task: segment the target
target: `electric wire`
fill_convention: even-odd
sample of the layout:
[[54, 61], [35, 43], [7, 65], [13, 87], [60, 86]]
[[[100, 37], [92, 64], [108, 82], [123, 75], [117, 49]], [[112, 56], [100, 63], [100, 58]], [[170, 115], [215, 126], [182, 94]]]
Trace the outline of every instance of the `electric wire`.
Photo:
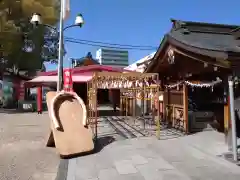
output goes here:
[[109, 46], [111, 45], [100, 44], [87, 42], [77, 41], [78, 40], [65, 39], [66, 42], [74, 43], [78, 44], [91, 46], [96, 47], [106, 48], [115, 49], [130, 50], [145, 50], [147, 51], [152, 50], [156, 50], [158, 49], [153, 47], [151, 48], [141, 48], [140, 46], [138, 47], [133, 47], [135, 46], [129, 47], [118, 46], [114, 45], [116, 46], [113, 45]]
[[98, 41], [94, 41], [90, 40], [80, 39], [68, 37], [65, 37], [66, 40], [70, 40], [84, 42], [89, 43], [100, 44], [114, 46], [121, 46], [125, 47], [140, 48], [151, 48], [155, 49], [158, 48], [154, 46], [150, 46], [136, 45], [122, 44], [114, 43], [110, 43]]

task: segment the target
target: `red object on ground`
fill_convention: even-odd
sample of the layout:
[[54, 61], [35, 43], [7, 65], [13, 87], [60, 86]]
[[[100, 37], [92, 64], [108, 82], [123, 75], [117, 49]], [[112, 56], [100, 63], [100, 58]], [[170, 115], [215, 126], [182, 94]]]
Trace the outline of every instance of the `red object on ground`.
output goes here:
[[42, 87], [37, 87], [37, 111], [38, 113], [42, 113]]
[[71, 69], [64, 69], [64, 73], [63, 80], [64, 84], [63, 85], [63, 90], [66, 91], [73, 91], [73, 84], [72, 73]]

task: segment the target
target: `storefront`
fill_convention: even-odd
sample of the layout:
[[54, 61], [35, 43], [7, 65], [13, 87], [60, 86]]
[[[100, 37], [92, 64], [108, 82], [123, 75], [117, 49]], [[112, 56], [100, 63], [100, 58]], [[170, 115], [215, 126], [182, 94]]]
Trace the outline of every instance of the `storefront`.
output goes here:
[[17, 97], [17, 89], [18, 83], [13, 80], [15, 79], [10, 76], [4, 76], [0, 83], [0, 101], [1, 107], [13, 108], [16, 107]]

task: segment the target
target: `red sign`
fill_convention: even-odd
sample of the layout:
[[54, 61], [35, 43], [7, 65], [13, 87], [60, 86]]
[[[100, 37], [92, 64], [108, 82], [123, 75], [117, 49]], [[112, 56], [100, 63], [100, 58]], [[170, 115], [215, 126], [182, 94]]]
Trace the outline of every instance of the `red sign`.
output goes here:
[[64, 72], [63, 80], [64, 84], [63, 88], [65, 92], [66, 91], [73, 91], [73, 86], [72, 73], [71, 69], [65, 69]]

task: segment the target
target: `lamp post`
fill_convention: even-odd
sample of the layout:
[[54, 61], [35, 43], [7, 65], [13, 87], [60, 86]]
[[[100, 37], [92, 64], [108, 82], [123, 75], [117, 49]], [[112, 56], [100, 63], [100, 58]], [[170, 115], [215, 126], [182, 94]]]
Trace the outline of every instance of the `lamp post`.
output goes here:
[[234, 87], [234, 82], [233, 77], [230, 76], [228, 79], [229, 91], [230, 108], [231, 122], [232, 144], [233, 159], [236, 163], [238, 160], [237, 144], [237, 140], [236, 123], [235, 115], [234, 98], [234, 90], [233, 85]]
[[[61, 0], [61, 11], [60, 18], [59, 35], [59, 39], [58, 56], [58, 76], [57, 87], [57, 91], [59, 91], [62, 89], [63, 79], [63, 55], [64, 57], [63, 48], [63, 32], [67, 29], [74, 27], [82, 27], [83, 23], [84, 25], [84, 20], [81, 13], [76, 16], [75, 23], [69, 26], [63, 27], [63, 13], [64, 9], [63, 7], [63, 3]], [[32, 17], [30, 22], [34, 25], [37, 26], [41, 24], [44, 26], [50, 27], [50, 28], [55, 30], [56, 32], [57, 30], [56, 28], [46, 24], [42, 24], [41, 14], [35, 13]]]

